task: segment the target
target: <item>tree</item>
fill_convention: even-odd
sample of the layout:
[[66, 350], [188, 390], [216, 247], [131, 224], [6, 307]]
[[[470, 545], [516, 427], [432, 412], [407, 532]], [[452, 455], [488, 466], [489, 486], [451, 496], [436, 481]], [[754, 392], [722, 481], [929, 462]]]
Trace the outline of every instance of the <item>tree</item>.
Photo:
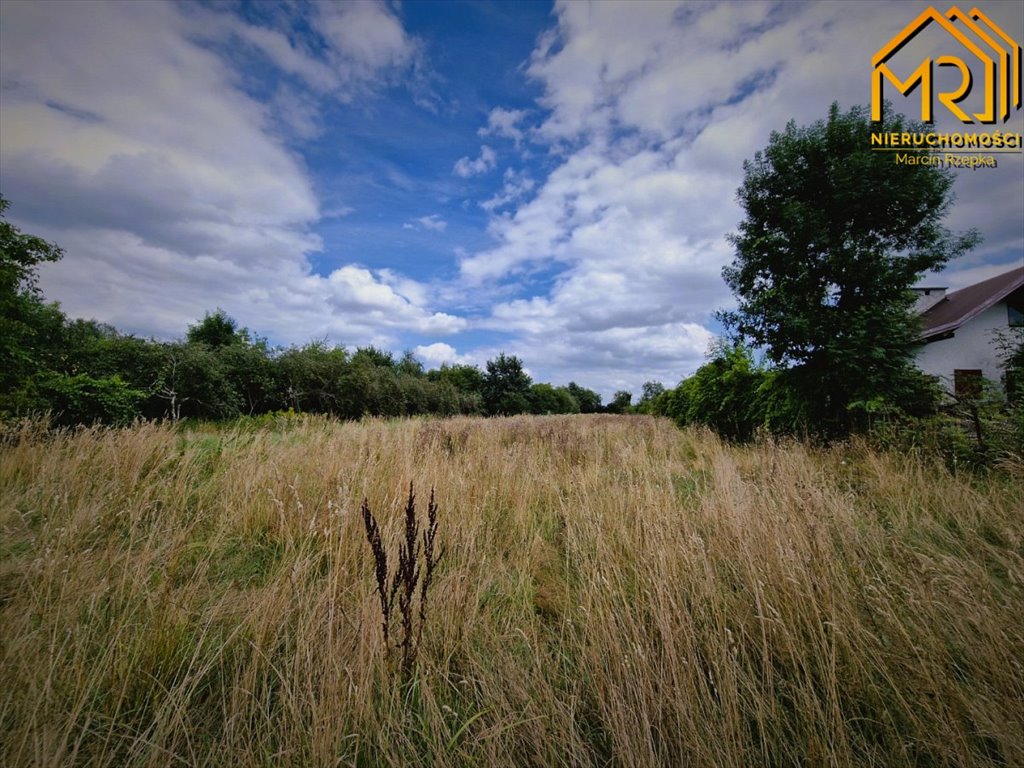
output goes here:
[[439, 382], [440, 385], [453, 387], [456, 394], [456, 412], [467, 414], [479, 414], [484, 412], [483, 396], [484, 388], [484, 374], [476, 365], [458, 364], [450, 365], [446, 363], [441, 365], [440, 369], [430, 371], [427, 375], [430, 380]]
[[415, 356], [411, 350], [406, 350], [403, 354], [401, 358], [395, 366], [396, 371], [400, 374], [415, 377], [421, 377], [425, 375], [424, 366]]
[[1024, 326], [1011, 326], [1004, 329], [996, 330], [993, 335], [994, 345], [997, 349], [1002, 371], [1002, 383], [1008, 402], [1014, 405], [1024, 406]]
[[281, 404], [298, 412], [307, 411], [336, 414], [346, 418], [358, 418], [371, 409], [368, 403], [370, 384], [369, 379], [373, 366], [367, 362], [361, 365], [352, 365], [344, 347], [331, 347], [324, 341], [313, 341], [301, 347], [291, 347], [279, 354], [274, 365]]
[[10, 202], [0, 196], [0, 408], [9, 394], [35, 372], [46, 367], [44, 358], [51, 355], [55, 339], [59, 338], [65, 317], [55, 305], [45, 305], [37, 284], [37, 268], [41, 263], [58, 261], [64, 254], [59, 247], [36, 236], [24, 234], [3, 218]]
[[729, 345], [720, 341], [713, 344], [708, 361], [674, 390], [659, 395], [655, 401], [657, 413], [671, 417], [679, 424], [704, 424], [713, 428], [723, 437], [742, 440], [751, 438], [757, 428], [768, 421], [767, 400], [764, 394], [771, 375], [755, 364], [751, 351], [739, 344]]
[[61, 373], [46, 371], [34, 377], [32, 383], [40, 398], [51, 412], [51, 423], [61, 426], [71, 426], [79, 424], [105, 423], [119, 425], [126, 425], [139, 415], [138, 405], [146, 396], [146, 392], [132, 388], [117, 376], [96, 379], [85, 374], [71, 376]]
[[254, 343], [250, 343], [246, 338], [217, 348], [215, 354], [231, 387], [240, 398], [242, 412], [250, 415], [272, 409], [275, 401], [279, 396], [274, 374], [274, 364], [265, 340], [259, 339]]
[[189, 327], [186, 338], [189, 343], [202, 343], [207, 345], [212, 349], [218, 349], [227, 346], [249, 342], [249, 335], [247, 329], [239, 329], [236, 321], [230, 317], [222, 309], [218, 309], [213, 313], [207, 312], [199, 324]]
[[484, 386], [484, 373], [475, 365], [443, 363], [438, 370], [430, 372], [431, 377], [443, 382], [449, 382], [462, 393], [482, 395]]
[[528, 397], [530, 413], [539, 415], [546, 414], [558, 414], [579, 413], [579, 406], [566, 387], [556, 387], [547, 383], [536, 383], [531, 386]]
[[892, 153], [871, 151], [871, 132], [920, 132], [926, 128], [886, 109], [886, 122], [872, 125], [867, 109], [858, 106], [844, 113], [833, 103], [827, 119], [802, 128], [791, 122], [782, 133], [773, 132], [766, 149], [744, 164], [744, 180], [737, 196], [747, 216], [731, 239], [737, 257], [722, 273], [738, 300], [738, 310], [719, 315], [737, 339], [748, 338], [781, 371], [777, 381], [800, 400], [808, 429], [829, 434], [851, 428], [855, 409], [912, 402], [924, 389], [909, 360], [918, 332], [909, 289], [925, 271], [936, 269], [973, 246], [979, 239], [974, 231], [954, 236], [941, 223], [952, 201], [953, 174], [937, 165], [897, 165]]
[[379, 349], [371, 345], [366, 347], [359, 347], [352, 356], [352, 363], [356, 365], [363, 365], [386, 368], [390, 369], [395, 367], [395, 363], [393, 355], [391, 352]]
[[522, 361], [517, 356], [509, 356], [501, 352], [497, 358], [487, 361], [483, 390], [485, 407], [488, 415], [513, 415], [527, 412], [530, 407], [530, 395], [531, 379], [523, 369]]
[[614, 393], [612, 400], [608, 405], [606, 409], [608, 413], [621, 414], [629, 413], [632, 398], [632, 394], [624, 390], [619, 390]]
[[242, 398], [232, 385], [222, 360], [205, 344], [177, 343], [163, 345], [164, 359], [159, 376], [152, 389], [155, 396], [166, 403], [166, 415], [175, 421], [185, 416], [209, 419], [234, 418], [242, 412]]
[[664, 386], [660, 381], [649, 380], [642, 385], [642, 389], [641, 396], [636, 406], [636, 412], [646, 414], [655, 413], [656, 407], [656, 403], [662, 398], [666, 391]]
[[601, 411], [602, 406], [600, 394], [595, 391], [582, 387], [574, 382], [570, 382], [567, 388], [570, 395], [575, 399], [579, 406], [579, 411], [584, 414], [591, 413], [597, 413]]

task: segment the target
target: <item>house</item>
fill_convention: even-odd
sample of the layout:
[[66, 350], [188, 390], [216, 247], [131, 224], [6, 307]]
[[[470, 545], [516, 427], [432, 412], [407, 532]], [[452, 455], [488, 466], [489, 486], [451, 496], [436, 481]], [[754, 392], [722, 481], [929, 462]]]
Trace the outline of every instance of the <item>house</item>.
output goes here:
[[1024, 327], [1024, 265], [949, 294], [946, 288], [922, 287], [913, 289], [917, 295], [916, 309], [922, 321], [921, 345], [916, 352], [915, 363], [925, 373], [936, 376], [955, 393], [962, 394], [978, 390], [982, 377], [999, 383], [1002, 375], [1001, 363], [996, 345], [996, 332], [1013, 327]]

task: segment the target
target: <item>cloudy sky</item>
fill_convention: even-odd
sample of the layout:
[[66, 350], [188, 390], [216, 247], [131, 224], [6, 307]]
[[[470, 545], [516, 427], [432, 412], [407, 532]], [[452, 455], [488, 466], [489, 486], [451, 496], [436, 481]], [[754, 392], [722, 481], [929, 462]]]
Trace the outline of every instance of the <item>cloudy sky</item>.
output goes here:
[[[12, 204], [9, 220], [64, 247], [65, 259], [43, 270], [43, 290], [71, 315], [94, 318], [136, 334], [171, 339], [218, 306], [276, 345], [325, 338], [334, 343], [413, 350], [430, 368], [448, 360], [481, 363], [503, 350], [521, 356], [535, 379], [561, 384], [573, 380], [607, 394], [654, 378], [671, 385], [697, 368], [719, 328], [712, 314], [732, 301], [719, 273], [733, 255], [725, 238], [742, 218], [735, 198], [744, 160], [766, 145], [770, 131], [823, 118], [833, 100], [845, 107], [870, 103], [871, 56], [925, 7], [925, 3], [823, 2], [568, 2], [213, 2], [3, 0], [0, 7], [0, 191]], [[986, 242], [932, 281], [957, 287], [1024, 261], [1024, 161], [1007, 154], [997, 170], [959, 171], [950, 228], [978, 227]], [[977, 6], [1011, 36], [1024, 41], [1024, 2], [979, 2]], [[914, 95], [896, 106], [911, 114], [919, 107]], [[1002, 129], [1024, 131], [1020, 111]]]

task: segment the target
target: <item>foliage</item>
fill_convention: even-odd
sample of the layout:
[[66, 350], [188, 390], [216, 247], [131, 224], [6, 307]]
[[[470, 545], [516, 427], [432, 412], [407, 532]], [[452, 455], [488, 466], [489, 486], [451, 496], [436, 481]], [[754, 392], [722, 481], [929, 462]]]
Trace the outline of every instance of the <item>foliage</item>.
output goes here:
[[606, 412], [614, 414], [624, 414], [630, 411], [632, 396], [631, 392], [620, 390], [615, 392], [611, 401], [606, 407]]
[[205, 344], [179, 343], [163, 345], [164, 357], [154, 389], [154, 395], [166, 402], [169, 416], [175, 420], [184, 417], [195, 417], [212, 419], [237, 417], [242, 411], [242, 402], [239, 394], [233, 386], [223, 361], [216, 351]]
[[646, 382], [642, 385], [641, 396], [634, 409], [636, 412], [646, 414], [655, 413], [656, 403], [666, 392], [666, 388], [661, 382], [652, 380]]
[[517, 356], [509, 356], [502, 352], [497, 358], [487, 361], [483, 385], [483, 396], [485, 408], [488, 415], [514, 415], [528, 412], [530, 407], [530, 394], [531, 380], [524, 370], [522, 362]]
[[555, 387], [546, 383], [538, 383], [531, 386], [529, 394], [529, 412], [535, 414], [562, 414], [579, 413], [579, 406], [568, 389], [564, 387]]
[[750, 350], [738, 343], [730, 345], [720, 342], [714, 346], [709, 360], [674, 390], [661, 393], [652, 402], [655, 413], [668, 416], [681, 425], [702, 424], [713, 428], [725, 438], [737, 440], [751, 439], [758, 427], [767, 425], [770, 420], [768, 392], [771, 388], [773, 376], [755, 363]]
[[416, 358], [411, 350], [406, 350], [403, 354], [401, 358], [395, 366], [396, 372], [401, 375], [413, 377], [423, 377], [425, 374], [424, 365]]
[[993, 342], [999, 354], [1002, 370], [1002, 382], [1008, 401], [1013, 405], [1024, 406], [1024, 326], [1011, 326], [1004, 329], [995, 330]]
[[58, 426], [100, 423], [116, 425], [127, 425], [137, 417], [139, 403], [147, 396], [144, 391], [132, 388], [117, 376], [97, 379], [85, 374], [70, 376], [62, 373], [45, 372], [35, 375], [32, 382], [40, 407], [52, 411], [51, 422]]
[[827, 119], [802, 128], [791, 122], [782, 133], [772, 132], [768, 147], [744, 164], [744, 182], [737, 195], [746, 215], [732, 239], [737, 258], [722, 274], [740, 302], [737, 310], [720, 315], [736, 336], [764, 349], [771, 363], [788, 372], [777, 380], [799, 404], [807, 422], [794, 426], [825, 434], [842, 433], [859, 424], [857, 404], [884, 402], [899, 409], [913, 402], [920, 390], [909, 360], [918, 329], [911, 309], [913, 298], [909, 288], [924, 271], [937, 269], [978, 242], [976, 232], [953, 235], [941, 225], [952, 199], [953, 173], [935, 165], [896, 165], [889, 154], [870, 151], [870, 132], [918, 131], [924, 128], [887, 109], [885, 124], [871, 124], [867, 110], [858, 106], [844, 113], [833, 103]]
[[462, 364], [442, 364], [440, 369], [428, 372], [427, 376], [428, 380], [439, 382], [443, 385], [452, 387], [456, 392], [458, 406], [456, 412], [464, 414], [484, 414], [484, 374], [477, 366]]
[[359, 347], [352, 356], [352, 361], [354, 365], [364, 365], [370, 367], [376, 367], [380, 368], [391, 369], [395, 367], [395, 361], [392, 353], [388, 351], [379, 349], [371, 345], [372, 346]]
[[0, 196], [0, 409], [7, 396], [41, 368], [42, 360], [51, 355], [62, 318], [57, 307], [44, 304], [37, 284], [37, 269], [40, 264], [60, 260], [63, 252], [59, 247], [38, 237], [23, 233], [6, 220], [4, 215], [10, 203]]
[[595, 391], [580, 386], [575, 382], [570, 382], [566, 389], [578, 404], [580, 412], [585, 414], [594, 413], [598, 413], [602, 411], [601, 395]]
[[271, 358], [265, 341], [250, 342], [245, 336], [235, 342], [215, 348], [215, 355], [229, 386], [237, 396], [235, 401], [239, 410], [250, 415], [272, 409], [276, 406], [282, 404], [277, 389], [278, 382], [275, 361]]
[[228, 316], [222, 309], [218, 309], [213, 313], [207, 313], [199, 324], [189, 327], [186, 337], [187, 342], [194, 344], [204, 344], [213, 349], [217, 349], [233, 345], [247, 343], [250, 338], [247, 329], [239, 329], [236, 321]]
[[484, 374], [477, 366], [461, 364], [450, 365], [444, 362], [438, 370], [429, 372], [428, 377], [434, 380], [447, 382], [451, 384], [462, 393], [482, 395], [484, 388]]

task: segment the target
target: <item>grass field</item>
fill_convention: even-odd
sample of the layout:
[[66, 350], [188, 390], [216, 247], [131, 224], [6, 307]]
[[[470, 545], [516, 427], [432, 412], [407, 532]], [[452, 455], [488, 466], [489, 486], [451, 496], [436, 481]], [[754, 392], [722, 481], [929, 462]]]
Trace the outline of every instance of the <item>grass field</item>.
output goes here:
[[[858, 444], [819, 450], [796, 443], [727, 446], [707, 432], [680, 432], [666, 420], [600, 416], [345, 423], [315, 419], [233, 428], [145, 424], [123, 431], [89, 430], [50, 436], [31, 424], [7, 433], [0, 455], [0, 764], [7, 766], [464, 766], [1024, 766], [1024, 484], [1014, 468], [985, 477], [958, 475], [916, 456], [877, 454]], [[372, 558], [359, 509], [366, 497], [393, 552], [410, 481], [424, 510], [432, 486], [439, 506], [438, 544], [446, 550], [433, 581], [418, 660], [407, 676], [383, 645]]]

